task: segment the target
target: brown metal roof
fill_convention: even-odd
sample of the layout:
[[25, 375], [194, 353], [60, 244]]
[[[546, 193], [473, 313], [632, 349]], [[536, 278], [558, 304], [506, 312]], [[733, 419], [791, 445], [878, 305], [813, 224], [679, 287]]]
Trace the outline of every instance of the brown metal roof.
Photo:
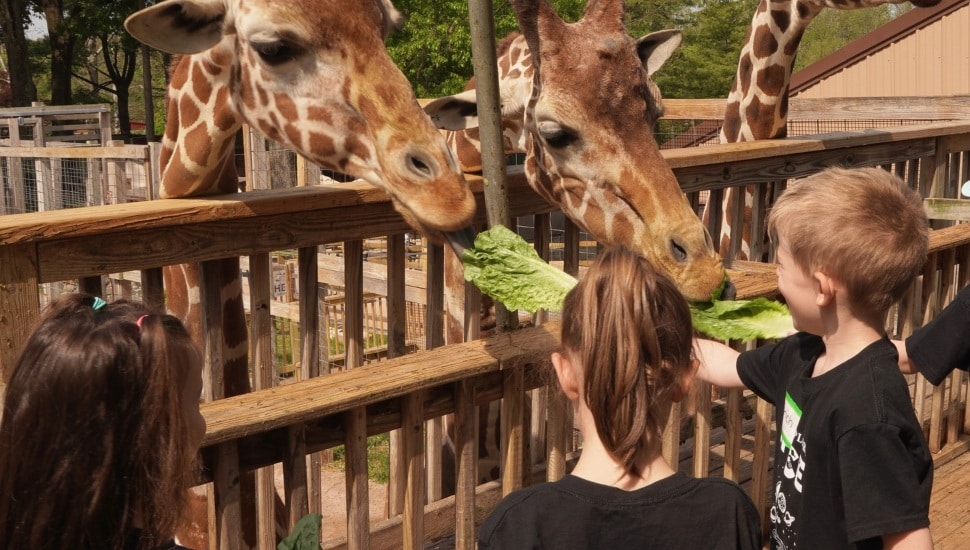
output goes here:
[[880, 50], [920, 29], [932, 24], [947, 15], [970, 4], [970, 0], [942, 0], [938, 5], [928, 8], [914, 8], [900, 16], [792, 75], [790, 85], [790, 96], [812, 86], [824, 79]]

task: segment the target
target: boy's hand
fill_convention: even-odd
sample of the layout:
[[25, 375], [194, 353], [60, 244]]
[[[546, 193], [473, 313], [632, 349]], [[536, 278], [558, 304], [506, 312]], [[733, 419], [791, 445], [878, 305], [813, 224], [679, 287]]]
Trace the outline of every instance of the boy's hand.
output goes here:
[[699, 363], [697, 377], [702, 380], [723, 388], [740, 388], [744, 386], [737, 371], [737, 360], [739, 355], [738, 351], [722, 343], [694, 337], [693, 342], [694, 354]]

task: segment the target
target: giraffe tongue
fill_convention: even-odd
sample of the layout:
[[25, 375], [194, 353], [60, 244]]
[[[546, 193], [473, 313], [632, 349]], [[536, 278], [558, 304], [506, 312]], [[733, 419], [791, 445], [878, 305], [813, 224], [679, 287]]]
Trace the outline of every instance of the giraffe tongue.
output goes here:
[[476, 233], [472, 226], [468, 226], [460, 230], [451, 232], [445, 232], [444, 236], [448, 243], [460, 259], [465, 249], [473, 248], [475, 243]]

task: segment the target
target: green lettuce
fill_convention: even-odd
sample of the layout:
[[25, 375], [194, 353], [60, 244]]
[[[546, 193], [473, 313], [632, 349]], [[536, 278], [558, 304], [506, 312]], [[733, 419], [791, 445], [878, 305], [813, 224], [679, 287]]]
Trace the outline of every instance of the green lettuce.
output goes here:
[[772, 339], [781, 338], [794, 332], [792, 318], [786, 305], [761, 297], [750, 300], [714, 300], [704, 303], [691, 303], [689, 306], [694, 327], [697, 331], [707, 336], [722, 340], [738, 340], [744, 342], [756, 339]]
[[[499, 225], [477, 235], [474, 247], [463, 251], [462, 257], [465, 279], [474, 284], [485, 294], [504, 304], [508, 309], [534, 312], [540, 309], [560, 312], [565, 295], [578, 283], [574, 277], [550, 265], [537, 254], [533, 247], [517, 234], [504, 226]], [[690, 304], [690, 310], [695, 329], [706, 336], [717, 339], [747, 341], [759, 338], [766, 339], [780, 338], [793, 332], [792, 319], [786, 305], [763, 298], [748, 300], [717, 300], [724, 284], [712, 294], [712, 301]]]
[[474, 284], [485, 294], [501, 302], [510, 310], [521, 310], [532, 312], [542, 309], [554, 311], [560, 310], [566, 294], [578, 282], [574, 277], [552, 266], [540, 257], [531, 245], [514, 232], [501, 224], [476, 235], [474, 248], [464, 250], [462, 256], [465, 280]]

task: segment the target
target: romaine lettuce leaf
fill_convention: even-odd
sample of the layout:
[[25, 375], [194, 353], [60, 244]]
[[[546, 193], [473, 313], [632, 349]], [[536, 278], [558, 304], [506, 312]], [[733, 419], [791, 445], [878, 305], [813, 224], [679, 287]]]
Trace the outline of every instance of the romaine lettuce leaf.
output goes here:
[[749, 300], [715, 300], [705, 303], [693, 303], [689, 304], [692, 319], [695, 330], [707, 336], [722, 340], [738, 340], [744, 342], [755, 339], [770, 339], [781, 338], [794, 332], [793, 322], [789, 310], [784, 304], [761, 297]]
[[476, 235], [474, 248], [463, 250], [464, 278], [474, 284], [484, 293], [503, 303], [510, 311], [521, 310], [532, 312], [542, 309], [559, 311], [566, 294], [577, 282], [574, 277], [550, 265], [537, 254], [533, 247], [517, 234], [504, 226], [498, 225]]
[[[534, 248], [517, 234], [504, 226], [499, 225], [477, 235], [474, 248], [466, 249], [462, 255], [465, 279], [474, 284], [484, 293], [501, 302], [510, 310], [536, 311], [540, 309], [560, 311], [566, 294], [577, 282], [574, 277], [550, 265], [535, 252]], [[713, 299], [709, 302], [689, 304], [695, 329], [706, 336], [717, 339], [746, 341], [758, 338], [770, 339], [783, 337], [793, 332], [792, 320], [786, 305], [763, 298], [749, 300], [722, 300]], [[711, 295], [719, 297], [723, 285]]]

